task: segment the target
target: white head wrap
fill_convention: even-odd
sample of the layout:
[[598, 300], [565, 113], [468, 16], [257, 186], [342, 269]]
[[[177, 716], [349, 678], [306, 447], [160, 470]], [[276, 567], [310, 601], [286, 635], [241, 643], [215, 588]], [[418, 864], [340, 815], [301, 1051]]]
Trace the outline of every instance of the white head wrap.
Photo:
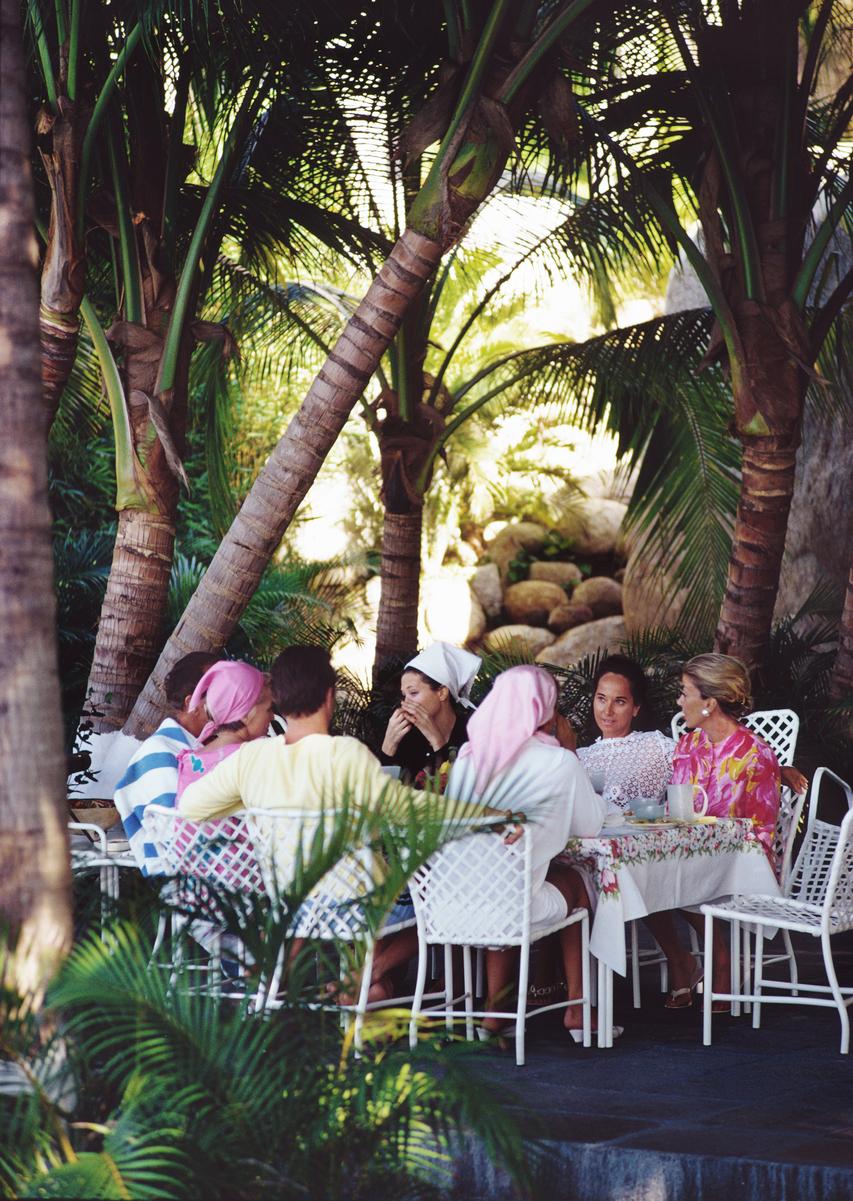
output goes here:
[[482, 660], [476, 655], [445, 642], [436, 642], [418, 654], [406, 664], [404, 671], [411, 668], [421, 672], [439, 684], [446, 686], [454, 700], [468, 708], [475, 708], [469, 697], [470, 690]]

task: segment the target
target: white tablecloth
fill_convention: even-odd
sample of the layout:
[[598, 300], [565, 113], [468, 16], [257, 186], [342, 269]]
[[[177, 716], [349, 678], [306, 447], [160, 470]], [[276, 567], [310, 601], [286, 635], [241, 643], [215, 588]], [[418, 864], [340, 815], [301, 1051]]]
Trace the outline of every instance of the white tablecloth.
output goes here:
[[626, 975], [626, 923], [652, 912], [697, 905], [735, 892], [779, 894], [778, 885], [763, 848], [754, 835], [749, 821], [724, 820], [652, 830], [631, 825], [604, 829], [598, 837], [571, 839], [561, 859], [582, 869], [592, 888], [595, 906], [590, 939], [591, 953], [601, 962], [622, 975]]

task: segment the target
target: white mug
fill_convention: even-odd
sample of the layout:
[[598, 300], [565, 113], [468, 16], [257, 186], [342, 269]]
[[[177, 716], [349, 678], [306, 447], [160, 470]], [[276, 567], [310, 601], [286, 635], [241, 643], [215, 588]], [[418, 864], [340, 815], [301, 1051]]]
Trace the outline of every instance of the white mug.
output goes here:
[[[691, 822], [698, 816], [706, 815], [708, 804], [708, 798], [706, 790], [701, 785], [685, 784], [671, 784], [667, 786], [667, 797], [669, 816], [674, 819]], [[697, 789], [702, 795], [703, 801], [701, 811], [697, 814], [695, 807], [695, 793]]]

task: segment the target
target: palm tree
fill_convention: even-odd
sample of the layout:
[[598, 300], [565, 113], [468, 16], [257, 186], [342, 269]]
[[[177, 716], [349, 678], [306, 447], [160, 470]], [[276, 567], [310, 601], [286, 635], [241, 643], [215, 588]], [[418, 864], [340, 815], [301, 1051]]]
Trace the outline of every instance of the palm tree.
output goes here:
[[[98, 358], [112, 414], [116, 452], [118, 529], [87, 690], [88, 715], [96, 731], [120, 728], [162, 645], [180, 483], [187, 483], [182, 461], [194, 343], [215, 342], [224, 357], [233, 352], [233, 338], [223, 327], [196, 320], [216, 272], [218, 248], [226, 238], [239, 238], [245, 262], [261, 263], [275, 246], [293, 245], [298, 228], [318, 225], [317, 207], [294, 193], [314, 129], [292, 126], [311, 81], [297, 80], [292, 64], [312, 61], [312, 44], [340, 25], [318, 23], [303, 9], [286, 15], [263, 2], [213, 14], [199, 28], [194, 10], [161, 11], [160, 4], [85, 6], [77, 0], [41, 8], [32, 0], [30, 17], [51, 119], [42, 123], [54, 143], [44, 158], [52, 205], [43, 273], [43, 310], [58, 311], [50, 289], [57, 278], [77, 280], [89, 292], [77, 298]], [[77, 341], [70, 317], [60, 351], [56, 337], [44, 338], [45, 372], [58, 388]], [[59, 132], [67, 118], [77, 130], [84, 118], [71, 112], [77, 93], [96, 95], [80, 146]], [[358, 246], [357, 223], [344, 215], [324, 218], [325, 236], [335, 238], [345, 226], [350, 246]], [[332, 197], [336, 163], [326, 164], [325, 184]]]
[[[582, 19], [595, 0], [576, 0], [555, 6], [513, 5], [504, 0], [478, 6], [455, 2], [445, 5], [449, 60], [446, 76], [409, 134], [418, 154], [438, 140], [440, 144], [424, 180], [407, 204], [405, 226], [366, 295], [353, 313], [295, 417], [255, 483], [180, 623], [171, 637], [125, 728], [135, 734], [150, 728], [160, 711], [162, 681], [171, 664], [191, 647], [222, 645], [255, 587], [258, 579], [346, 420], [394, 337], [412, 321], [418, 302], [444, 251], [453, 244], [474, 212], [497, 184], [513, 145], [513, 132], [526, 134], [532, 123], [532, 102], [554, 77], [554, 48], [570, 26]], [[381, 37], [395, 30], [396, 6], [376, 5], [367, 14], [371, 29], [345, 48], [348, 59], [355, 53], [353, 46], [381, 47]], [[399, 415], [408, 422], [413, 414], [411, 387], [399, 399]], [[373, 68], [390, 93], [379, 53]], [[441, 28], [429, 13], [434, 30]]]
[[[853, 287], [853, 272], [839, 273], [832, 247], [833, 232], [850, 219], [853, 194], [845, 148], [853, 96], [847, 74], [821, 96], [822, 65], [844, 34], [846, 6], [833, 0], [756, 0], [707, 4], [687, 0], [663, 6], [663, 26], [650, 31], [644, 6], [617, 4], [611, 18], [622, 34], [615, 53], [607, 36], [578, 111], [595, 144], [586, 167], [596, 178], [599, 194], [609, 194], [628, 219], [645, 227], [652, 222], [681, 249], [704, 287], [716, 321], [705, 359], [723, 361], [730, 376], [735, 430], [742, 447], [741, 487], [726, 588], [716, 634], [716, 647], [756, 665], [767, 646], [783, 551], [804, 401], [821, 350]], [[702, 232], [702, 245], [687, 230], [697, 218]]]
[[0, 105], [0, 224], [4, 232], [0, 253], [0, 398], [4, 434], [0, 458], [4, 498], [0, 513], [0, 539], [4, 551], [0, 601], [4, 649], [0, 664], [0, 749], [3, 797], [0, 830], [0, 914], [3, 924], [17, 935], [15, 948], [4, 968], [4, 980], [40, 995], [70, 939], [70, 886], [64, 810], [64, 768], [54, 632], [55, 617], [49, 511], [46, 502], [46, 423], [40, 397], [37, 294], [29, 129], [27, 124], [23, 45], [17, 0], [4, 0], [0, 9], [0, 73], [3, 83]]

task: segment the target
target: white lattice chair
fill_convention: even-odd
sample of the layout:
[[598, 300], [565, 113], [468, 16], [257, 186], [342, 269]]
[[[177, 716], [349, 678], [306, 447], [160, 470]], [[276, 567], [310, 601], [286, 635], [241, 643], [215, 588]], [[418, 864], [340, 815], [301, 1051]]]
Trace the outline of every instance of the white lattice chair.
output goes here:
[[[753, 1003], [753, 1028], [760, 1027], [762, 1004], [779, 1003], [836, 1007], [841, 1020], [841, 1053], [849, 1053], [849, 1007], [853, 1002], [853, 987], [840, 987], [832, 955], [831, 936], [853, 928], [853, 788], [826, 768], [820, 768], [813, 783], [813, 798], [805, 835], [785, 896], [737, 895], [727, 902], [701, 906], [705, 919], [705, 951], [706, 981], [710, 981], [713, 958], [713, 922], [715, 917], [732, 923], [734, 946], [739, 926], [745, 924], [756, 931], [754, 982], [741, 990], [739, 957], [733, 954], [731, 992], [718, 994], [706, 983], [704, 1002], [703, 1039], [706, 1046], [711, 1044], [713, 1000]], [[827, 985], [763, 979], [763, 935], [768, 928], [797, 932], [821, 939]], [[817, 797], [824, 778], [834, 779], [845, 791], [849, 810], [839, 826], [819, 819]]]
[[[350, 944], [358, 947], [357, 960], [361, 962], [361, 975], [358, 996], [353, 1006], [329, 1006], [351, 1013], [355, 1019], [354, 1041], [357, 1050], [361, 1048], [364, 1015], [371, 1010], [404, 1005], [412, 999], [407, 997], [369, 1002], [368, 998], [376, 938], [389, 936], [415, 925], [414, 918], [384, 924], [376, 934], [372, 931], [361, 903], [374, 888], [381, 868], [371, 847], [360, 847], [341, 858], [312, 891], [295, 916], [292, 936], [299, 938]], [[334, 812], [265, 810], [250, 810], [245, 816], [267, 892], [274, 906], [298, 876], [302, 864], [309, 860], [313, 844], [321, 826], [328, 829], [336, 820]], [[283, 949], [259, 1003], [262, 1008], [274, 1008], [284, 965]]]
[[[169, 895], [170, 903], [178, 907], [171, 912], [172, 935], [175, 946], [173, 967], [185, 963], [179, 937], [192, 921], [188, 914], [178, 912], [181, 908], [190, 909], [199, 904], [210, 910], [211, 922], [205, 921], [204, 944], [211, 954], [211, 962], [202, 969], [209, 973], [213, 991], [219, 992], [221, 980], [221, 932], [218, 928], [216, 904], [205, 884], [235, 896], [252, 897], [264, 894], [265, 886], [243, 814], [197, 823], [181, 816], [175, 809], [152, 804], [144, 810], [142, 823], [147, 837], [155, 846], [169, 876], [181, 878], [182, 884]], [[166, 922], [162, 915], [151, 959], [156, 956], [164, 937]]]
[[[799, 728], [799, 717], [793, 710], [787, 709], [753, 711], [742, 719], [744, 725], [762, 738], [774, 751], [781, 767], [793, 765]], [[806, 798], [783, 786], [780, 795], [780, 805], [775, 826], [772, 846], [777, 877], [784, 894], [788, 884], [794, 843]], [[784, 951], [765, 959], [765, 967], [775, 963], [787, 963], [791, 984], [796, 985], [798, 974], [796, 960], [788, 932], [782, 930]], [[752, 968], [752, 958], [750, 946], [750, 930], [745, 925], [742, 930], [743, 938], [743, 963], [744, 979], [748, 981]], [[680, 711], [672, 717], [671, 726], [673, 738], [677, 740], [688, 730]], [[736, 1004], [734, 1012], [740, 1011]]]
[[[466, 1038], [473, 1039], [475, 1016], [516, 1019], [516, 1063], [523, 1065], [530, 944], [576, 922], [581, 925], [583, 976], [583, 996], [537, 1008], [535, 1014], [582, 1003], [584, 1046], [591, 1044], [588, 912], [578, 909], [561, 920], [545, 925], [531, 926], [531, 866], [535, 830], [528, 825], [518, 843], [507, 845], [501, 832], [479, 831], [444, 845], [411, 879], [410, 888], [416, 911], [419, 941], [418, 975], [410, 1023], [410, 1046], [416, 1046], [418, 1021], [423, 1011], [428, 946], [445, 944], [445, 1006], [429, 1010], [430, 1018], [443, 1017], [451, 1030], [455, 1020], [465, 1022]], [[471, 948], [521, 948], [517, 1006], [515, 1011], [475, 1011]], [[451, 946], [463, 947], [464, 1009], [459, 1009], [453, 994], [453, 971]]]

